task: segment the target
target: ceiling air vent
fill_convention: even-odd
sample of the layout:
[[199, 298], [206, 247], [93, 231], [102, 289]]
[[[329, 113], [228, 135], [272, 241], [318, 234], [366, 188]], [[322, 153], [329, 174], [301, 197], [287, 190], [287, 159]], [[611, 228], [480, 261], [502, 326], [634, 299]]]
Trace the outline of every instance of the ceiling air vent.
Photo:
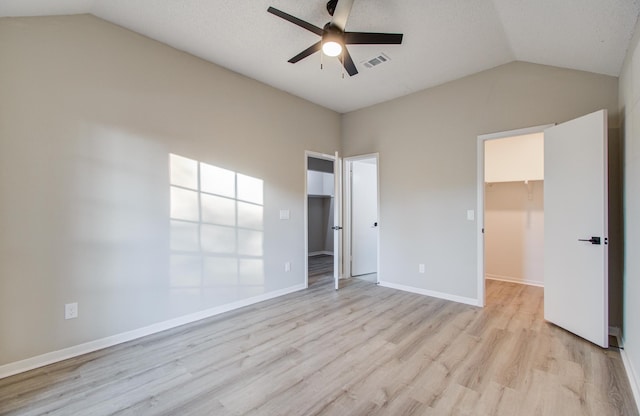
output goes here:
[[390, 59], [387, 54], [381, 53], [379, 54], [366, 60], [360, 62], [362, 66], [366, 68], [371, 69], [382, 64], [390, 61]]

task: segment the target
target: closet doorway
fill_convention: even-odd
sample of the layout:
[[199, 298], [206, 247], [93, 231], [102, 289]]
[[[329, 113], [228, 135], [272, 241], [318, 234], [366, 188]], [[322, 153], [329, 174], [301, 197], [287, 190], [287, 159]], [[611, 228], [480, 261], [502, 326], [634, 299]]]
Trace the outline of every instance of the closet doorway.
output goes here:
[[489, 279], [536, 286], [544, 286], [544, 255], [544, 132], [485, 141], [485, 201], [484, 208], [485, 230], [485, 277]]
[[334, 229], [335, 194], [334, 183], [334, 161], [329, 156], [319, 155], [307, 155], [307, 233], [308, 287], [324, 282], [333, 281], [334, 269]]
[[[491, 178], [485, 179], [487, 167], [492, 165], [485, 157], [486, 142], [507, 137], [520, 136], [543, 132], [544, 217], [543, 272], [544, 289], [508, 283], [501, 284], [530, 288], [538, 292], [544, 303], [544, 319], [604, 348], [608, 348], [609, 322], [609, 240], [608, 229], [609, 215], [608, 134], [608, 118], [606, 109], [597, 111], [553, 126], [537, 127], [499, 134], [478, 136], [478, 298], [480, 307], [484, 305], [502, 307], [503, 302], [493, 302], [490, 296], [499, 297], [491, 288], [500, 286], [485, 278], [492, 272], [485, 264], [485, 241], [490, 240], [493, 229], [484, 220], [485, 213], [489, 216], [489, 205], [485, 203], [487, 183], [491, 183]], [[519, 295], [511, 305], [520, 309], [527, 297]], [[502, 155], [502, 161], [521, 163], [523, 159], [517, 159], [511, 155]], [[529, 183], [528, 175], [509, 180]], [[532, 159], [532, 152], [525, 151], [527, 159]], [[485, 297], [485, 281], [488, 289]]]
[[[544, 287], [544, 129], [547, 125], [530, 129], [495, 134], [483, 139], [484, 161], [484, 201], [480, 215], [484, 222], [484, 286], [487, 290], [485, 301], [487, 305], [504, 304], [512, 298], [529, 295], [539, 297], [541, 302], [543, 293], [540, 289], [528, 290], [532, 286]], [[499, 284], [494, 282], [505, 282], [508, 284]]]

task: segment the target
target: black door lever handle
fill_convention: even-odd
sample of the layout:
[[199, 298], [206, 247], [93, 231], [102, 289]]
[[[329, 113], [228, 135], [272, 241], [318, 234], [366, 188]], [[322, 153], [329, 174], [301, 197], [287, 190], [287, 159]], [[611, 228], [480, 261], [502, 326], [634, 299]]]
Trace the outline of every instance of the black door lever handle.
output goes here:
[[578, 239], [578, 241], [589, 242], [594, 245], [600, 245], [601, 243], [601, 238], [599, 237], [593, 236], [589, 239]]

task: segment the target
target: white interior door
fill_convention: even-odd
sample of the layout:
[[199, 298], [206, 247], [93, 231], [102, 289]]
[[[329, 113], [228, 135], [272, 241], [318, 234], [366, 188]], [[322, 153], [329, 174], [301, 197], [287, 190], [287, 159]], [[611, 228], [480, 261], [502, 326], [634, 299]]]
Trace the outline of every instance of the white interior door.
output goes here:
[[604, 348], [608, 348], [608, 289], [607, 170], [607, 113], [605, 109], [545, 130], [544, 207], [545, 216], [544, 239], [544, 311], [545, 319]]
[[358, 276], [377, 272], [378, 215], [377, 208], [377, 169], [376, 158], [351, 162], [351, 263], [351, 276]]
[[342, 222], [342, 161], [339, 157], [338, 151], [335, 153], [334, 170], [334, 208], [333, 216], [334, 220], [333, 228], [334, 232], [334, 280], [335, 290], [339, 289], [339, 281], [342, 274], [342, 261], [343, 255], [342, 239], [343, 235]]

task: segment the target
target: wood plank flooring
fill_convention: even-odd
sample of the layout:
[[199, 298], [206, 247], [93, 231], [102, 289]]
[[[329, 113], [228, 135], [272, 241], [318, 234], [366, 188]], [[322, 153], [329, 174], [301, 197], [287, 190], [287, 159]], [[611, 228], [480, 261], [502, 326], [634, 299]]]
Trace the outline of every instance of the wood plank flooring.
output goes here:
[[309, 276], [324, 275], [333, 273], [334, 261], [333, 255], [320, 254], [322, 255], [308, 256], [308, 272]]
[[319, 284], [325, 284], [323, 283], [333, 282], [333, 277], [334, 257], [331, 255], [326, 255], [322, 255], [308, 256], [308, 283], [309, 287]]
[[0, 380], [0, 415], [441, 415], [638, 415], [618, 351], [604, 351], [542, 320], [542, 289], [493, 281], [487, 282], [488, 306], [482, 309], [399, 291], [353, 279], [341, 291], [333, 291], [331, 279], [303, 291], [8, 378]]

